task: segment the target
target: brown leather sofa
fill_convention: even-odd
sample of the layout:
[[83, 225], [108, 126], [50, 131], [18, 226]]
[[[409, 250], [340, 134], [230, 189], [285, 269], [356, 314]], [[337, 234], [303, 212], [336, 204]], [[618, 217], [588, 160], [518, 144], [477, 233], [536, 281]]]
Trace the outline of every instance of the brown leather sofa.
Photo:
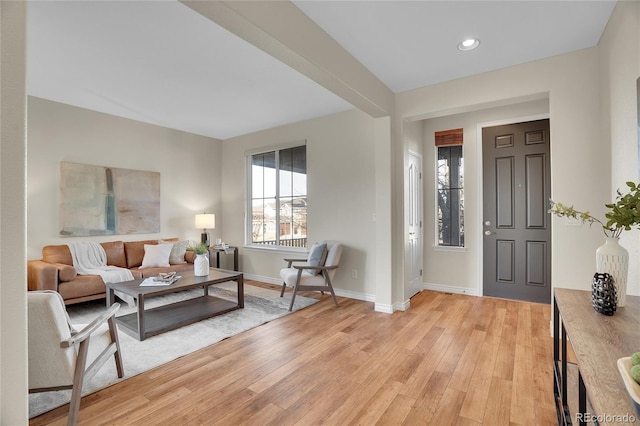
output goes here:
[[[28, 260], [27, 267], [28, 290], [54, 290], [61, 294], [67, 305], [106, 297], [106, 287], [101, 277], [97, 275], [78, 275], [74, 269], [70, 248], [66, 245], [51, 245], [43, 247], [41, 260]], [[101, 243], [107, 255], [107, 265], [117, 266], [130, 269], [135, 279], [156, 276], [159, 272], [192, 270], [195, 256], [194, 251], [187, 251], [184, 258], [188, 263], [178, 264], [172, 264], [168, 267], [139, 269], [143, 261], [145, 244], [158, 244], [158, 240], [148, 240], [129, 242], [118, 241]], [[179, 242], [178, 238], [163, 239], [164, 242]]]

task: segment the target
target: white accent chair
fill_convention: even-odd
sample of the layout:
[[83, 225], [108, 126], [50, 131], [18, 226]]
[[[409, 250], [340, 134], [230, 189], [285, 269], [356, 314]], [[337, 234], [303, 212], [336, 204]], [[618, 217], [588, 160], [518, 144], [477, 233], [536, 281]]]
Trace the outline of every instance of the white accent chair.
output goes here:
[[83, 381], [89, 380], [113, 355], [119, 379], [124, 376], [123, 367], [116, 325], [115, 314], [121, 305], [116, 303], [86, 326], [76, 332], [70, 323], [62, 297], [56, 291], [29, 291], [28, 296], [28, 339], [29, 393], [44, 392], [65, 389], [72, 389], [67, 425], [77, 425]]
[[343, 245], [336, 243], [328, 243], [327, 246], [328, 251], [326, 259], [322, 265], [315, 266], [311, 266], [307, 264], [301, 265], [293, 265], [294, 262], [308, 262], [308, 259], [283, 259], [289, 264], [279, 272], [283, 283], [280, 296], [282, 297], [286, 289], [287, 285], [293, 288], [293, 293], [289, 308], [291, 312], [298, 291], [320, 291], [323, 295], [325, 290], [330, 292], [336, 307], [338, 306], [331, 280], [332, 280], [339, 265], [343, 250]]

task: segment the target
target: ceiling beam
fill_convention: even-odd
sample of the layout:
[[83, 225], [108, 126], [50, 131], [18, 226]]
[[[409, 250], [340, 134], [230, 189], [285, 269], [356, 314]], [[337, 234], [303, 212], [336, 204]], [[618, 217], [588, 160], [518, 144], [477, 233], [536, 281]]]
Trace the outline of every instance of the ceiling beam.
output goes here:
[[198, 13], [221, 26], [303, 74], [353, 105], [375, 118], [390, 115], [394, 108], [394, 93], [348, 52], [293, 4], [289, 1], [201, 1], [183, 0], [181, 2]]

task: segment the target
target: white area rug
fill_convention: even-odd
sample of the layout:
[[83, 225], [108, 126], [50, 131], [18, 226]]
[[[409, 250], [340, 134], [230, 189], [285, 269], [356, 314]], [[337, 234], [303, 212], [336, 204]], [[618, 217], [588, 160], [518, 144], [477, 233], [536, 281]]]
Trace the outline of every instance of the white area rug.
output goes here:
[[[279, 292], [245, 284], [245, 309], [240, 309], [148, 338], [141, 342], [120, 330], [118, 331], [125, 373], [122, 379], [118, 379], [114, 362], [108, 361], [90, 381], [84, 384], [83, 396], [161, 365], [202, 348], [285, 315], [289, 313], [290, 294], [280, 298]], [[71, 390], [29, 394], [29, 416], [33, 417], [70, 402]], [[72, 323], [86, 324], [106, 309], [104, 301], [95, 301], [67, 307]], [[149, 308], [202, 295], [202, 289], [176, 293], [146, 300], [145, 307]], [[237, 286], [235, 281], [209, 287], [209, 294], [214, 296], [237, 301]], [[316, 299], [297, 296], [294, 305], [293, 311], [309, 306], [317, 302]], [[117, 316], [133, 312], [135, 308], [128, 307], [126, 303], [122, 303]]]

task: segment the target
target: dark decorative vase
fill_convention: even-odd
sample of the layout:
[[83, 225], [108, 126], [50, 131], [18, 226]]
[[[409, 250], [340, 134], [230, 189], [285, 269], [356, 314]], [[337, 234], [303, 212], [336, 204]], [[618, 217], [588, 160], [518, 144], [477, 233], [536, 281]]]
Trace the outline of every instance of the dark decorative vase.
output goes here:
[[607, 273], [595, 273], [592, 284], [592, 304], [594, 309], [599, 313], [610, 316], [615, 313], [617, 306], [617, 295], [614, 277]]

